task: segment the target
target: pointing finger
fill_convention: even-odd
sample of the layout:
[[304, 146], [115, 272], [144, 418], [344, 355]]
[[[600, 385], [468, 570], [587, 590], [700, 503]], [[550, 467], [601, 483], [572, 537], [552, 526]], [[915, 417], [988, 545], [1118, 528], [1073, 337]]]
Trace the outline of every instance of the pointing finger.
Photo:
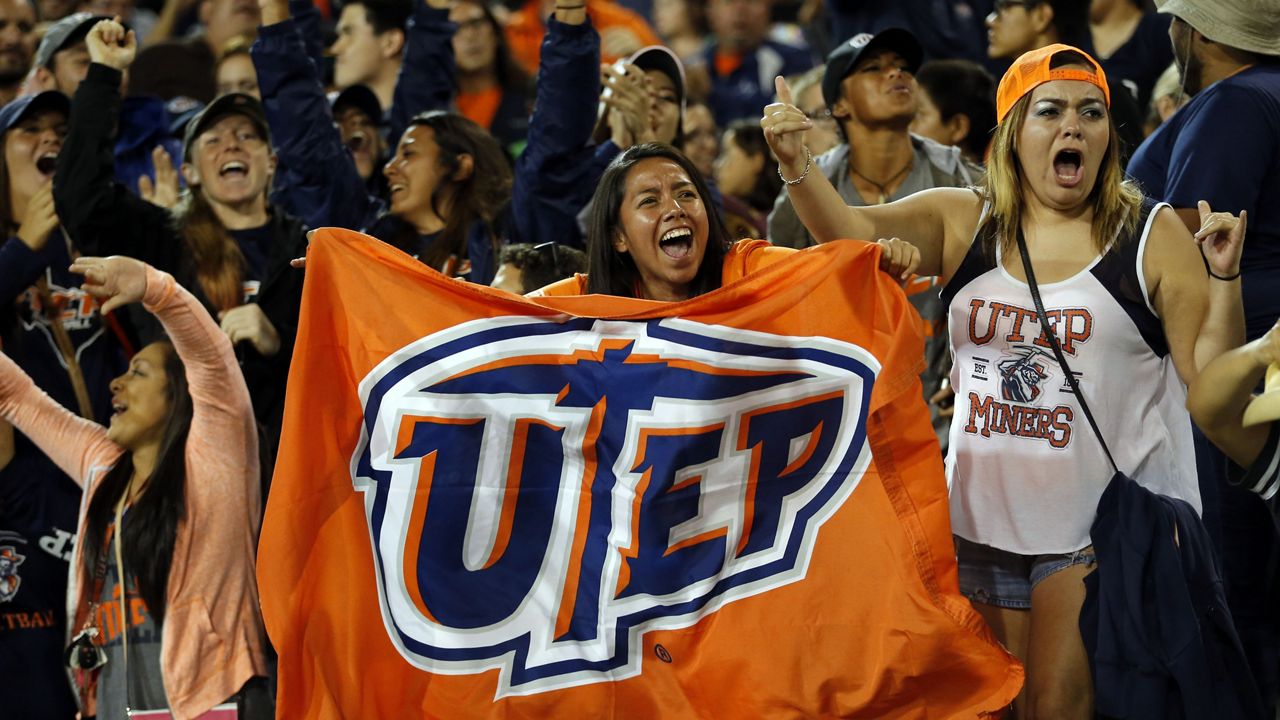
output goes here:
[[775, 77], [775, 87], [778, 98], [780, 102], [790, 105], [794, 104], [792, 97], [791, 89], [783, 76], [780, 75]]

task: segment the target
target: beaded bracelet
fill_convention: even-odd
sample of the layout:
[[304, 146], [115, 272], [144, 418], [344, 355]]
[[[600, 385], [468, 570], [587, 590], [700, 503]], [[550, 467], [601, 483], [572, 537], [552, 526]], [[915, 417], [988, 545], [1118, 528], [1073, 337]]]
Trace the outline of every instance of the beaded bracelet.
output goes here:
[[811, 162], [812, 158], [810, 150], [806, 147], [806, 162], [802, 173], [796, 178], [792, 180], [787, 178], [783, 175], [781, 165], [779, 165], [777, 170], [779, 178], [788, 186], [800, 184], [807, 176], [811, 169]]

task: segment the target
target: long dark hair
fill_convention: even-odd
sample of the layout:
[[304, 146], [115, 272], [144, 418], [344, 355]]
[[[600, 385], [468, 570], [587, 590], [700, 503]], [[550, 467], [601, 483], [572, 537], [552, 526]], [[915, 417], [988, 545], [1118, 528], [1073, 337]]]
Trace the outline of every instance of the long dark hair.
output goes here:
[[777, 163], [770, 150], [763, 130], [757, 120], [741, 119], [731, 123], [725, 133], [725, 141], [735, 143], [745, 154], [762, 156], [764, 161], [750, 192], [742, 199], [755, 210], [765, 213], [770, 212], [783, 185], [783, 181], [779, 175]]
[[[136, 580], [139, 593], [157, 624], [162, 623], [166, 608], [166, 596], [178, 525], [185, 515], [185, 448], [193, 413], [193, 406], [183, 363], [172, 346], [165, 342], [167, 350], [163, 368], [166, 375], [166, 394], [169, 405], [155, 466], [141, 494], [131, 507], [122, 538], [122, 553], [127, 570]], [[116, 505], [125, 492], [134, 470], [131, 453], [125, 453], [120, 460], [106, 475], [90, 500], [86, 520], [83, 557], [84, 571], [87, 577], [93, 578], [96, 565], [105, 553], [114, 552], [105, 543], [107, 528], [113, 522]]]
[[682, 168], [690, 178], [705, 208], [708, 225], [708, 241], [701, 264], [689, 287], [691, 297], [718, 289], [722, 284], [723, 261], [730, 242], [730, 237], [704, 179], [691, 162], [678, 150], [670, 145], [655, 143], [646, 143], [633, 146], [617, 156], [606, 169], [593, 196], [587, 235], [588, 269], [588, 293], [634, 297], [640, 274], [630, 253], [619, 253], [612, 244], [621, 228], [621, 212], [626, 190], [626, 180], [633, 167], [642, 160], [653, 158], [670, 160]]
[[[431, 111], [414, 116], [406, 132], [419, 125], [431, 128], [439, 151], [437, 160], [444, 172], [444, 179], [434, 191], [430, 200], [433, 211], [446, 222], [444, 227], [431, 245], [419, 254], [419, 259], [428, 266], [438, 268], [445, 264], [452, 254], [460, 258], [465, 255], [468, 235], [474, 222], [480, 219], [491, 227], [497, 214], [510, 198], [512, 185], [512, 171], [502, 147], [488, 132], [472, 121], [459, 114], [441, 111]], [[459, 181], [448, 180], [458, 168], [460, 155], [469, 155], [472, 159], [472, 171], [466, 179]], [[497, 257], [497, 239], [491, 230], [490, 239]], [[447, 217], [442, 211], [447, 206]]]

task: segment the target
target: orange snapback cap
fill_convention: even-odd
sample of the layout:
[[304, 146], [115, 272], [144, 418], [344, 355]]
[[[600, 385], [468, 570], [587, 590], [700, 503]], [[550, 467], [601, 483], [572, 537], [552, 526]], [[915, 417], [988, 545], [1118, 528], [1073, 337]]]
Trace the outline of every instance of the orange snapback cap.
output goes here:
[[[1009, 68], [1000, 81], [997, 92], [997, 123], [1001, 122], [1018, 100], [1041, 84], [1056, 80], [1076, 80], [1088, 82], [1100, 88], [1109, 108], [1110, 102], [1110, 93], [1105, 74], [1100, 65], [1087, 53], [1075, 47], [1063, 44], [1053, 44], [1022, 54]], [[1093, 67], [1093, 71], [1070, 68], [1051, 68], [1053, 58], [1060, 53], [1074, 53], [1082, 57]]]

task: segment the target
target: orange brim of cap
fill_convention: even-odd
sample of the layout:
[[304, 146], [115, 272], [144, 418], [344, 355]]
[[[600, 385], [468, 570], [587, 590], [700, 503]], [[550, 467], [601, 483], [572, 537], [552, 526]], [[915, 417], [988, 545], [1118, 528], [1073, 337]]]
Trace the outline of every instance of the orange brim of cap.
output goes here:
[[[1056, 80], [1072, 80], [1088, 82], [1102, 90], [1107, 106], [1110, 107], [1110, 92], [1105, 73], [1095, 59], [1079, 48], [1063, 44], [1053, 44], [1025, 53], [1015, 61], [1001, 79], [997, 92], [997, 123], [1001, 122], [1016, 103], [1036, 87], [1044, 83]], [[1084, 58], [1094, 70], [1084, 70], [1068, 68], [1051, 68], [1053, 57], [1063, 53], [1072, 53]]]

